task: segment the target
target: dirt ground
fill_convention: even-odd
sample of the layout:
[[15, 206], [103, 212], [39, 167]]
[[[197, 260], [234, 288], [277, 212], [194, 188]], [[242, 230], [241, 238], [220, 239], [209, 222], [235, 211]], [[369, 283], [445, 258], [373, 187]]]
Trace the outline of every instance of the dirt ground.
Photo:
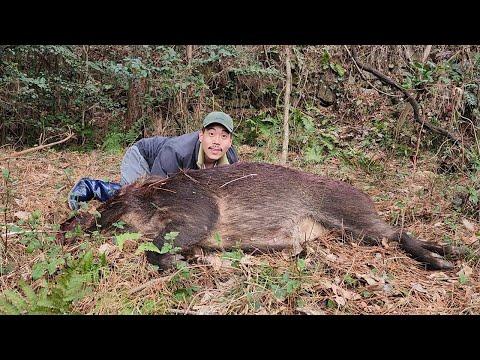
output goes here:
[[[85, 296], [72, 304], [71, 312], [85, 314], [480, 314], [479, 266], [475, 256], [456, 260], [453, 271], [428, 271], [394, 245], [369, 246], [351, 242], [332, 232], [310, 243], [303, 258], [290, 258], [280, 253], [260, 254], [243, 254], [233, 260], [224, 254], [207, 254], [189, 263], [187, 270], [172, 270], [160, 273], [147, 262], [144, 255], [135, 253], [135, 243], [127, 241], [122, 251], [113, 243], [111, 235], [106, 234], [102, 241], [86, 240], [95, 251], [106, 254], [108, 270]], [[479, 223], [456, 212], [451, 205], [449, 179], [434, 173], [429, 157], [422, 158], [415, 169], [408, 163], [384, 156], [380, 160], [384, 167], [382, 173], [370, 174], [345, 165], [335, 158], [322, 165], [301, 166], [304, 170], [326, 175], [350, 182], [370, 195], [382, 215], [392, 224], [400, 225], [423, 240], [440, 242], [446, 239], [470, 246], [474, 256], [478, 245]], [[5, 222], [12, 225], [36, 210], [41, 210], [41, 230], [47, 232], [67, 218], [70, 212], [66, 204], [67, 194], [75, 182], [84, 176], [115, 181], [119, 181], [119, 165], [121, 154], [111, 155], [98, 151], [83, 153], [45, 150], [1, 162], [1, 168], [9, 170], [12, 181], [8, 210], [0, 219], [2, 238], [5, 242]], [[0, 291], [16, 288], [19, 280], [23, 279], [35, 287], [36, 282], [31, 279], [32, 266], [43, 254], [36, 252], [28, 254], [18, 235], [9, 234], [7, 256], [14, 265], [12, 270], [0, 277]], [[251, 160], [254, 149], [241, 147], [239, 153], [244, 160]], [[74, 253], [79, 245], [64, 246], [64, 251]], [[7, 149], [0, 149], [0, 159], [12, 153]], [[299, 163], [293, 158], [290, 166], [300, 167]], [[94, 208], [98, 203], [92, 202], [89, 207]], [[7, 187], [3, 181], [2, 192]]]

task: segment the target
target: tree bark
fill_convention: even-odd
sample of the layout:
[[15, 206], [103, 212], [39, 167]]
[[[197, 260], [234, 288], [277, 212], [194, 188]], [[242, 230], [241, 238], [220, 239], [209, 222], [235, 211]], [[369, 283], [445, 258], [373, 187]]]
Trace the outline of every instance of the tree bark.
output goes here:
[[290, 54], [291, 50], [288, 44], [285, 48], [286, 77], [286, 85], [284, 103], [284, 135], [282, 149], [281, 160], [281, 164], [284, 165], [286, 164], [288, 152], [289, 134], [289, 122], [288, 124], [289, 116], [290, 99], [292, 76], [291, 78], [291, 73]]
[[193, 45], [187, 45], [186, 50], [187, 63], [190, 65], [193, 57]]
[[431, 51], [432, 47], [432, 45], [427, 45], [424, 50], [422, 58], [422, 63], [425, 63]]
[[[143, 114], [143, 110], [144, 98], [146, 90], [146, 78], [133, 77], [130, 81], [128, 91], [127, 108], [124, 120], [124, 130], [126, 131], [130, 130], [134, 123], [141, 118]], [[134, 56], [140, 56], [140, 46], [136, 45], [132, 48], [134, 48]]]

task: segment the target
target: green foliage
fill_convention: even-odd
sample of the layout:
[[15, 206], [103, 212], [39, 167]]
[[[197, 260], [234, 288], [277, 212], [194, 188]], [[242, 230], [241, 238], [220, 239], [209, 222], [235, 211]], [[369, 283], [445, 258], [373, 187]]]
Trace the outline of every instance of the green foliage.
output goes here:
[[[258, 277], [257, 282], [264, 288], [271, 290], [273, 294], [279, 301], [283, 301], [297, 294], [301, 287], [301, 278], [297, 274], [293, 274], [290, 270], [280, 273], [275, 269], [267, 265], [263, 265]], [[298, 260], [296, 265], [298, 266]]]
[[232, 267], [239, 267], [240, 261], [244, 256], [244, 255], [243, 251], [239, 248], [232, 251], [224, 251], [221, 256], [222, 258], [231, 262]]
[[22, 280], [19, 281], [18, 286], [21, 292], [15, 289], [11, 290], [6, 290], [0, 294], [0, 313], [7, 314], [65, 314], [71, 312], [71, 306], [77, 301], [83, 298], [92, 291], [92, 285], [98, 282], [100, 277], [100, 273], [105, 270], [106, 260], [104, 256], [95, 259], [91, 250], [82, 254], [76, 259], [70, 259], [65, 270], [50, 282], [46, 280], [42, 281], [39, 289], [35, 289]]
[[179, 302], [187, 302], [191, 298], [193, 294], [199, 290], [199, 287], [195, 285], [190, 283], [191, 276], [191, 272], [187, 265], [183, 262], [177, 262], [176, 265], [177, 271], [170, 281], [170, 285], [173, 285], [174, 291], [173, 290], [175, 300]]
[[361, 152], [352, 148], [347, 148], [340, 152], [339, 154], [343, 162], [349, 165], [362, 170], [371, 175], [377, 175], [381, 176], [384, 172], [384, 167], [382, 163], [374, 159], [373, 159], [363, 152]]
[[413, 73], [407, 73], [405, 81], [402, 85], [405, 89], [413, 89], [417, 88], [426, 84], [430, 84], [434, 82], [434, 74], [437, 68], [436, 64], [429, 62], [423, 63], [416, 61], [411, 63], [413, 69]]
[[136, 140], [142, 137], [142, 130], [146, 125], [143, 117], [134, 122], [131, 128], [127, 131], [120, 130], [120, 124], [115, 124], [111, 125], [109, 131], [106, 135], [103, 141], [102, 146], [102, 150], [110, 154], [120, 154], [124, 152], [125, 147], [132, 145]]
[[123, 247], [125, 242], [128, 240], [135, 240], [135, 241], [141, 238], [142, 234], [134, 232], [133, 233], [129, 232], [128, 232], [118, 235], [115, 236], [115, 241], [120, 251], [123, 251]]
[[[162, 253], [155, 244], [154, 244], [150, 242], [146, 242], [139, 245], [136, 252], [134, 253], [137, 254], [137, 255], [146, 251], [150, 251], [158, 253]], [[162, 249], [163, 251], [163, 248]]]
[[160, 254], [164, 254], [168, 253], [171, 254], [175, 254], [182, 250], [180, 249], [182, 248], [174, 246], [174, 242], [179, 233], [180, 232], [176, 232], [172, 231], [173, 232], [166, 233], [164, 236], [165, 241], [162, 247], [159, 252]]
[[329, 119], [325, 118], [317, 120], [299, 109], [293, 108], [291, 112], [290, 122], [291, 130], [289, 144], [289, 148], [299, 153], [303, 153], [305, 162], [310, 163], [321, 163], [337, 153], [338, 139], [337, 130], [335, 126], [331, 125]]

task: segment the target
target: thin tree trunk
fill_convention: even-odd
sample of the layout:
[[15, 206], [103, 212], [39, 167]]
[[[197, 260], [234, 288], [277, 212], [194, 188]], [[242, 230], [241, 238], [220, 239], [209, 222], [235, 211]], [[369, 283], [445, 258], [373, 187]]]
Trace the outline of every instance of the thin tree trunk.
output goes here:
[[432, 47], [432, 45], [427, 45], [424, 50], [422, 58], [422, 63], [425, 63], [431, 51]]
[[[88, 55], [89, 51], [89, 45], [87, 45], [82, 47], [84, 52], [85, 68], [84, 78], [83, 83], [85, 88], [86, 87], [88, 80], [88, 74], [89, 68], [88, 63], [89, 59]], [[82, 100], [82, 116], [81, 121], [82, 125], [82, 129], [85, 129], [85, 122], [86, 108], [87, 106], [85, 96], [84, 96]], [[85, 142], [85, 135], [82, 135], [82, 146]], [[40, 142], [39, 145], [41, 145]]]
[[[127, 104], [127, 110], [125, 115], [124, 124], [124, 130], [126, 131], [130, 130], [134, 123], [142, 117], [143, 113], [143, 109], [144, 97], [146, 89], [146, 78], [139, 78], [135, 77], [130, 80], [129, 86]], [[136, 45], [132, 48], [134, 48], [134, 55], [140, 55], [140, 46]]]
[[193, 45], [187, 45], [186, 50], [187, 63], [190, 65], [193, 57]]
[[291, 88], [291, 84], [292, 80], [291, 75], [290, 52], [291, 50], [289, 44], [285, 48], [286, 75], [286, 86], [284, 102], [284, 134], [282, 150], [281, 159], [281, 164], [284, 165], [286, 164], [288, 152], [289, 134], [289, 122], [288, 124], [289, 116], [290, 98]]

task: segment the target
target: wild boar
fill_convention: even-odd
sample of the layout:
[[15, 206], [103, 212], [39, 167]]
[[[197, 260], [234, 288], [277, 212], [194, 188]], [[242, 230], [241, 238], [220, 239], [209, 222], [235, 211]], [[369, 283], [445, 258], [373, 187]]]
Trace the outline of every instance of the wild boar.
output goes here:
[[[392, 227], [379, 216], [370, 197], [347, 183], [281, 166], [263, 163], [238, 163], [233, 165], [201, 170], [182, 171], [168, 179], [152, 176], [122, 188], [117, 195], [103, 204], [97, 209], [102, 216], [97, 220], [84, 214], [69, 220], [62, 225], [59, 239], [63, 240], [63, 234], [79, 224], [86, 230], [95, 230], [96, 222], [105, 230], [115, 222], [122, 220], [135, 230], [152, 240], [160, 250], [165, 243], [164, 234], [175, 231], [179, 233], [173, 244], [181, 248], [180, 254], [187, 255], [196, 247], [207, 249], [228, 249], [239, 247], [246, 251], [257, 249], [265, 251], [291, 249], [293, 254], [300, 253], [305, 242], [319, 237], [325, 230], [336, 229], [372, 244], [378, 244], [382, 239], [398, 242], [402, 250], [432, 269], [450, 269], [454, 265], [441, 255], [458, 255], [463, 252], [457, 248], [420, 241], [399, 228]], [[163, 269], [171, 265], [176, 255], [147, 252], [147, 260]]]

